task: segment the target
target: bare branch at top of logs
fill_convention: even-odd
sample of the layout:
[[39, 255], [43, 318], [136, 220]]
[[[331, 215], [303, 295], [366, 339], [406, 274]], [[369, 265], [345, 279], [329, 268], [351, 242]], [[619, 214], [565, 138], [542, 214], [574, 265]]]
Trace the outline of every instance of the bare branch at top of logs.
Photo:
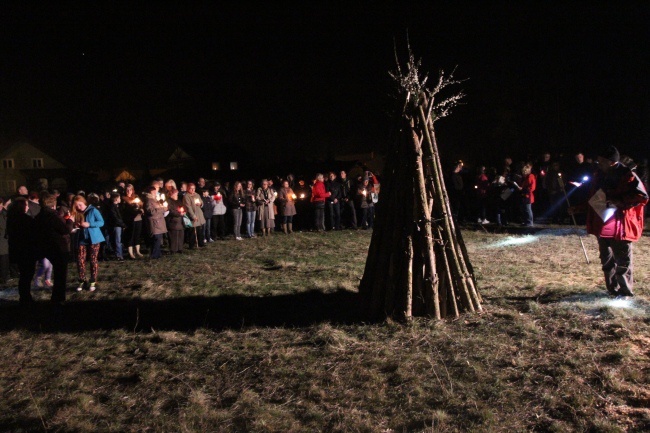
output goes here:
[[379, 320], [389, 317], [400, 320], [408, 320], [413, 316], [423, 316], [437, 319], [458, 317], [460, 313], [482, 311], [471, 264], [459, 232], [452, 217], [435, 136], [434, 122], [449, 115], [465, 96], [463, 92], [451, 93], [447, 89], [463, 81], [454, 78], [454, 71], [447, 76], [442, 70], [434, 88], [430, 91], [426, 86], [429, 77], [421, 73], [422, 62], [415, 57], [409, 46], [407, 63], [402, 67], [396, 50], [397, 69], [389, 73], [396, 84], [399, 99], [404, 98], [400, 113], [395, 113], [398, 127], [391, 155], [387, 160], [382, 181], [382, 194], [377, 206], [374, 228], [363, 277], [359, 289], [365, 312], [370, 319]]

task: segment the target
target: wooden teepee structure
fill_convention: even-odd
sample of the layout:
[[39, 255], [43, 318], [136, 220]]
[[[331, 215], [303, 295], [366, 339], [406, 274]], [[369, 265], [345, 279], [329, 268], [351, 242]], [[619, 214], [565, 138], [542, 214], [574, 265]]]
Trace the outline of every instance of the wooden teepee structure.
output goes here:
[[481, 312], [482, 307], [471, 265], [460, 232], [453, 221], [433, 126], [436, 121], [447, 116], [463, 97], [462, 92], [442, 99], [441, 92], [450, 86], [458, 83], [451, 73], [448, 77], [441, 71], [437, 84], [431, 91], [425, 87], [427, 79], [419, 74], [420, 61], [416, 61], [409, 47], [409, 60], [404, 70], [397, 61], [397, 71], [391, 74], [398, 86], [400, 105], [400, 111], [396, 117], [394, 145], [388, 155], [382, 181], [381, 197], [377, 207], [375, 224], [360, 290], [364, 310], [368, 319], [379, 320], [389, 317], [400, 320], [407, 320], [414, 316], [425, 316], [435, 318], [458, 317], [461, 312]]

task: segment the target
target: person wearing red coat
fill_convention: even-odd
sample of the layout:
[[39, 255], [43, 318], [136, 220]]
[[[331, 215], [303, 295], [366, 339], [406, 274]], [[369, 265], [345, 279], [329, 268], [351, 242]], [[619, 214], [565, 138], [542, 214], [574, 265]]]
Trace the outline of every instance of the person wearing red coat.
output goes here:
[[529, 164], [525, 164], [521, 171], [522, 177], [521, 186], [514, 182], [514, 186], [519, 190], [521, 203], [521, 211], [523, 218], [522, 226], [533, 227], [533, 217], [532, 204], [534, 203], [535, 199], [534, 193], [536, 189], [536, 178], [534, 174], [532, 174], [532, 166]]
[[325, 218], [324, 214], [325, 210], [325, 200], [332, 194], [326, 191], [323, 174], [318, 173], [312, 187], [311, 199], [310, 200], [314, 209], [315, 225], [317, 231], [325, 231]]
[[633, 255], [632, 244], [642, 236], [644, 221], [644, 207], [648, 202], [648, 194], [643, 183], [632, 170], [619, 162], [620, 156], [618, 151], [613, 145], [598, 154], [598, 169], [590, 193], [590, 199], [587, 207], [587, 233], [597, 236], [601, 262], [607, 290], [611, 296], [633, 296]]

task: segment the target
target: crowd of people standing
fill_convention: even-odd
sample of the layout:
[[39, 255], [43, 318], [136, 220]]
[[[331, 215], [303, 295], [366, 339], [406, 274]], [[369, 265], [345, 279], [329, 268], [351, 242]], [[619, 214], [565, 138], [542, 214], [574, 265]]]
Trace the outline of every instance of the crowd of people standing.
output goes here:
[[155, 179], [137, 192], [135, 185], [120, 182], [103, 191], [87, 193], [83, 191], [62, 195], [57, 191], [30, 192], [22, 185], [12, 198], [0, 199], [0, 284], [7, 283], [12, 268], [19, 278], [19, 296], [21, 304], [32, 304], [31, 285], [52, 287], [52, 302], [64, 302], [69, 262], [75, 263], [77, 268], [77, 291], [96, 291], [98, 282], [99, 264], [102, 260], [135, 260], [148, 254], [149, 259], [159, 259], [164, 255], [181, 254], [187, 249], [201, 248], [218, 240], [266, 237], [277, 231], [287, 235], [293, 234], [297, 215], [304, 214], [298, 229], [320, 232], [345, 229], [368, 229], [373, 227], [374, 207], [378, 201], [379, 181], [373, 173], [367, 171], [353, 181], [343, 172], [314, 175], [312, 182], [297, 181], [292, 174], [283, 179], [276, 178], [277, 188], [273, 179], [251, 180], [221, 183], [200, 178], [195, 182]]
[[[453, 216], [461, 224], [495, 224], [499, 226], [519, 225], [531, 227], [537, 222], [556, 224], [572, 223], [574, 217], [578, 224], [585, 224], [586, 213], [576, 214], [572, 217], [568, 213], [568, 204], [586, 203], [598, 165], [597, 160], [580, 151], [575, 153], [569, 158], [545, 152], [536, 160], [524, 160], [514, 163], [512, 157], [506, 156], [499, 167], [477, 166], [474, 172], [467, 169], [462, 161], [456, 161], [448, 172], [447, 185]], [[621, 155], [621, 163], [635, 172], [646, 186], [648, 185], [648, 174], [647, 159], [637, 164], [630, 156]]]
[[[270, 236], [275, 232], [291, 235], [295, 229], [322, 232], [347, 229], [372, 229], [379, 196], [379, 180], [371, 171], [365, 171], [351, 180], [345, 171], [316, 174], [310, 181], [298, 180], [293, 176], [231, 182], [207, 181], [204, 177], [192, 182], [157, 179], [137, 188], [132, 184], [120, 182], [103, 191], [87, 193], [83, 191], [62, 195], [55, 191], [30, 192], [22, 185], [10, 199], [0, 199], [0, 284], [5, 284], [13, 267], [19, 278], [20, 303], [31, 304], [31, 284], [52, 287], [52, 302], [64, 302], [68, 263], [73, 262], [77, 268], [77, 291], [97, 290], [99, 262], [103, 260], [135, 260], [147, 254], [150, 260], [203, 247], [212, 242], [229, 239], [239, 240]], [[479, 166], [472, 177], [462, 161], [455, 162], [446, 181], [453, 216], [460, 224], [469, 222], [505, 226], [515, 223], [530, 227], [538, 220], [561, 224], [569, 217], [569, 196], [574, 204], [586, 203], [599, 165], [578, 151], [569, 164], [545, 152], [537, 162], [521, 161], [516, 164], [507, 156], [499, 169]], [[619, 164], [634, 173], [646, 187], [648, 181], [647, 160], [637, 165], [631, 158], [621, 155]], [[586, 220], [586, 212], [582, 215], [571, 212], [572, 218]]]

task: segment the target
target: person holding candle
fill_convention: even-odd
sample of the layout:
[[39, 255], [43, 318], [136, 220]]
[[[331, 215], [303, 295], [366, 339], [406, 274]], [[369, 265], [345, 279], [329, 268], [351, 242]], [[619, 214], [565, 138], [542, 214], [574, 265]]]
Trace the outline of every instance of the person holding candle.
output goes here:
[[185, 212], [182, 201], [179, 198], [179, 191], [175, 188], [167, 191], [167, 200], [168, 204], [167, 208], [169, 212], [166, 218], [166, 222], [168, 235], [170, 252], [180, 254], [183, 252], [184, 238], [184, 232], [185, 228], [183, 222], [183, 216]]
[[277, 201], [280, 205], [280, 212], [282, 216], [282, 229], [285, 234], [292, 233], [293, 217], [296, 213], [295, 200], [296, 202], [297, 197], [294, 191], [290, 188], [288, 179], [282, 182], [282, 187], [278, 193]]
[[369, 183], [369, 179], [366, 175], [362, 180], [357, 189], [357, 200], [359, 204], [358, 206], [361, 212], [361, 228], [364, 229], [372, 228], [374, 216], [374, 205], [372, 200], [371, 187]]
[[165, 220], [165, 214], [167, 213], [168, 203], [167, 201], [160, 202], [161, 198], [157, 197], [156, 193], [157, 191], [156, 187], [152, 185], [145, 189], [145, 209], [147, 217], [149, 235], [152, 236], [150, 256], [151, 259], [158, 259], [162, 257], [162, 242], [163, 236], [167, 231]]
[[212, 237], [221, 240], [225, 239], [226, 232], [225, 219], [227, 208], [226, 204], [227, 200], [226, 194], [224, 190], [222, 190], [220, 182], [215, 182], [213, 189], [213, 199], [215, 204], [213, 209], [212, 218], [211, 216]]
[[125, 237], [125, 241], [130, 259], [143, 256], [140, 251], [140, 240], [142, 232], [143, 216], [144, 213], [142, 200], [135, 193], [133, 184], [127, 184], [125, 190], [125, 194], [122, 198], [124, 220], [126, 224]]
[[256, 194], [254, 188], [254, 183], [252, 180], [248, 180], [246, 185], [246, 189], [244, 192], [245, 199], [246, 220], [247, 234], [250, 239], [256, 237], [254, 232], [255, 228], [255, 219], [257, 211]]
[[188, 216], [192, 222], [193, 227], [186, 230], [190, 230], [189, 237], [189, 249], [193, 249], [197, 247], [197, 243], [200, 248], [206, 246], [202, 234], [202, 227], [205, 223], [205, 219], [202, 210], [203, 202], [200, 195], [196, 193], [196, 187], [194, 183], [188, 183], [187, 192], [183, 198], [183, 206]]

